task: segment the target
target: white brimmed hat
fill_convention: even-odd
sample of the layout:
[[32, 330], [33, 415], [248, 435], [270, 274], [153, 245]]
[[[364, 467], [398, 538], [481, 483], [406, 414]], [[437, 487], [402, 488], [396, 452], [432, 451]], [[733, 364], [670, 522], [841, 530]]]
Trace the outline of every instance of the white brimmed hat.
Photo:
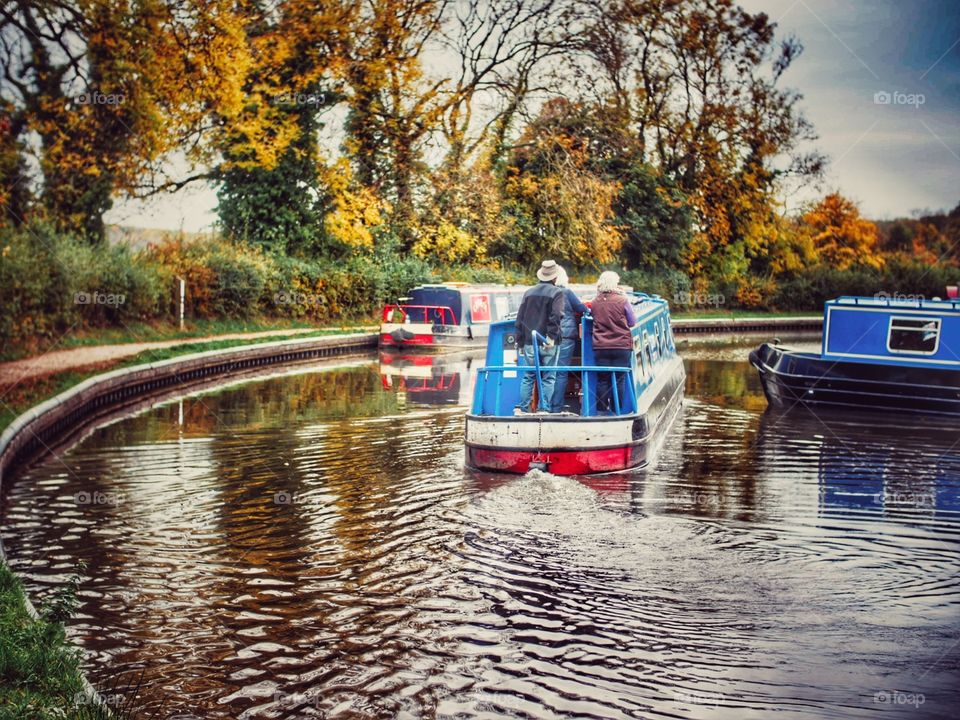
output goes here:
[[555, 260], [544, 260], [542, 263], [540, 268], [537, 272], [537, 278], [541, 281], [547, 282], [555, 280], [559, 271], [559, 267]]

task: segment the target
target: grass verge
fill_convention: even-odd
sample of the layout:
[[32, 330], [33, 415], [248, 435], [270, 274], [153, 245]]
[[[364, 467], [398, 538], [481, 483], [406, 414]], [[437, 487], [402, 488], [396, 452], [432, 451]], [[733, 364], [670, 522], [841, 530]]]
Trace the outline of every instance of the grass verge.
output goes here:
[[0, 561], [0, 679], [0, 720], [45, 720], [55, 718], [73, 720], [109, 720], [110, 713], [88, 701], [85, 694], [80, 665], [80, 652], [67, 641], [63, 622], [76, 607], [76, 580], [66, 585], [50, 602], [39, 609], [40, 619], [35, 621], [27, 612], [24, 603], [24, 591], [20, 582], [8, 567]]
[[99, 345], [147, 342], [182, 339], [229, 334], [312, 328], [326, 332], [342, 332], [350, 329], [335, 326], [319, 327], [314, 323], [301, 321], [277, 319], [245, 320], [210, 320], [196, 319], [189, 322], [183, 331], [176, 323], [144, 322], [127, 323], [121, 327], [93, 328], [74, 331], [58, 339], [38, 339], [23, 345], [7, 345], [0, 352], [0, 362], [21, 359], [54, 350], [62, 350]]

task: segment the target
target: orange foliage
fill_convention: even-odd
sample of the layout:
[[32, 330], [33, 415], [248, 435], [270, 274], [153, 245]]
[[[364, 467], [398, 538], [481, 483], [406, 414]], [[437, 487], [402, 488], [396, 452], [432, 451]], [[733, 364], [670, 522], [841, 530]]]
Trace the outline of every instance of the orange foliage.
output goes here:
[[843, 271], [857, 265], [881, 268], [885, 262], [878, 250], [878, 228], [874, 223], [862, 218], [857, 207], [853, 202], [835, 192], [828, 195], [804, 214], [802, 218], [806, 230], [810, 235], [820, 261]]

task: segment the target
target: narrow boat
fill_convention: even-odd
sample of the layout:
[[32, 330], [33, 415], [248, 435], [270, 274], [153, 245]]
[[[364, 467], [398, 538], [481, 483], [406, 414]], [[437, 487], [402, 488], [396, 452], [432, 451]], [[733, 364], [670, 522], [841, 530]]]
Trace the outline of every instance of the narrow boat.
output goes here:
[[960, 300], [913, 300], [877, 297], [845, 297], [825, 303], [822, 345], [820, 354], [793, 351], [773, 343], [764, 343], [750, 354], [750, 363], [758, 369], [764, 392], [770, 405], [788, 407], [798, 404], [844, 408], [876, 412], [906, 412], [955, 417], [960, 416]]
[[[379, 338], [381, 350], [416, 350], [474, 348], [481, 349], [486, 342], [492, 323], [514, 316], [519, 308], [524, 293], [530, 286], [522, 285], [516, 286], [448, 282], [418, 286], [412, 289], [409, 296], [400, 299], [398, 303], [386, 304], [382, 310]], [[591, 297], [595, 291], [592, 286], [570, 285], [582, 297]]]
[[526, 286], [484, 285], [448, 282], [417, 286], [410, 291], [410, 295], [393, 304], [386, 304], [382, 312], [380, 330], [380, 347], [394, 349], [421, 349], [480, 346], [486, 341], [491, 323], [501, 320], [518, 310]]
[[[523, 356], [515, 349], [515, 328], [513, 320], [491, 324], [484, 368], [479, 368], [471, 410], [466, 418], [465, 439], [466, 465], [474, 469], [523, 474], [534, 467], [558, 475], [584, 475], [619, 471], [644, 466], [657, 437], [670, 425], [682, 402], [685, 374], [681, 358], [677, 355], [667, 302], [659, 297], [633, 292], [628, 294], [638, 322], [632, 329], [635, 353], [630, 367], [597, 366], [592, 345], [592, 320], [588, 315], [581, 319], [581, 339], [572, 364], [549, 369], [568, 372], [565, 396], [570, 412], [514, 414], [519, 401], [522, 373], [534, 371], [540, 379], [545, 371], [536, 357], [532, 366], [525, 366]], [[613, 382], [614, 413], [598, 413], [596, 402], [598, 376], [605, 373], [612, 377], [624, 374], [626, 392], [620, 397]]]

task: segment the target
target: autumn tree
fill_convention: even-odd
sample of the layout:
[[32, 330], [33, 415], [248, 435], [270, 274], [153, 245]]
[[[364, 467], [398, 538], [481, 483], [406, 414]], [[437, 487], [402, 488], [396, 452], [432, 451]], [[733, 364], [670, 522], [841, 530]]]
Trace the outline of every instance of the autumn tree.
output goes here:
[[10, 106], [0, 108], [0, 209], [0, 225], [21, 225], [28, 212], [28, 208], [32, 201], [28, 171], [25, 158], [25, 146], [23, 141], [17, 139], [13, 126]]
[[[573, 0], [466, 0], [457, 3], [440, 0], [371, 0], [363, 4], [355, 31], [347, 41], [345, 78], [349, 92], [345, 148], [354, 165], [356, 179], [391, 205], [393, 225], [405, 249], [439, 229], [436, 224], [420, 229], [420, 220], [445, 215], [456, 225], [456, 217], [468, 211], [469, 170], [496, 166], [503, 157], [512, 123], [532, 90], [531, 79], [537, 66], [564, 48], [568, 33], [562, 20]], [[442, 158], [438, 167], [427, 161], [427, 151]], [[430, 66], [445, 68], [443, 73], [429, 72]], [[433, 171], [440, 173], [434, 183]]]
[[818, 177], [824, 158], [802, 150], [804, 143], [815, 136], [799, 110], [799, 94], [779, 87], [783, 75], [802, 49], [793, 38], [776, 42], [774, 25], [764, 13], [750, 14], [730, 0], [619, 0], [585, 3], [582, 53], [572, 58], [572, 78], [579, 92], [611, 107], [635, 138], [640, 156], [673, 182], [695, 208], [699, 234], [686, 250], [683, 263], [687, 272], [731, 279], [750, 270], [749, 258], [764, 254], [763, 235], [757, 230], [776, 221], [776, 198], [787, 179]]
[[[44, 209], [61, 224], [96, 239], [103, 237], [103, 213], [111, 206], [114, 193], [142, 194], [179, 185], [167, 179], [164, 160], [177, 148], [187, 161], [207, 158], [212, 144], [205, 141], [236, 116], [244, 103], [242, 88], [250, 62], [245, 38], [231, 2], [183, 0], [173, 6], [157, 0], [118, 3], [114, 0], [90, 0], [77, 4], [19, 0], [5, 4], [0, 15], [0, 65], [3, 69], [0, 97], [7, 107], [13, 141], [35, 156], [42, 176], [32, 179]], [[216, 108], [216, 123], [210, 110]]]
[[[218, 184], [218, 214], [228, 236], [251, 241], [274, 251], [296, 255], [314, 255], [328, 250], [324, 222], [332, 207], [317, 138], [323, 113], [333, 107], [339, 99], [336, 76], [342, 34], [349, 32], [355, 6], [349, 3], [327, 3], [315, 0], [288, 0], [278, 5], [255, 2], [244, 7], [244, 25], [254, 62], [243, 87], [248, 99], [241, 115], [230, 125], [222, 140], [221, 155], [214, 177]], [[262, 153], [265, 138], [275, 151], [268, 157]]]
[[603, 176], [591, 153], [591, 141], [583, 125], [566, 122], [578, 112], [567, 100], [557, 98], [546, 103], [536, 121], [527, 126], [516, 142], [507, 164], [505, 176], [505, 210], [512, 223], [511, 230], [491, 250], [502, 258], [529, 263], [541, 256], [553, 256], [576, 267], [595, 266], [616, 261], [624, 239], [615, 222], [614, 203], [620, 188], [619, 182]]
[[878, 229], [874, 223], [862, 218], [855, 203], [833, 191], [812, 207], [802, 217], [803, 224], [812, 241], [820, 262], [841, 270], [857, 266], [880, 268], [884, 265], [884, 260], [878, 253]]

